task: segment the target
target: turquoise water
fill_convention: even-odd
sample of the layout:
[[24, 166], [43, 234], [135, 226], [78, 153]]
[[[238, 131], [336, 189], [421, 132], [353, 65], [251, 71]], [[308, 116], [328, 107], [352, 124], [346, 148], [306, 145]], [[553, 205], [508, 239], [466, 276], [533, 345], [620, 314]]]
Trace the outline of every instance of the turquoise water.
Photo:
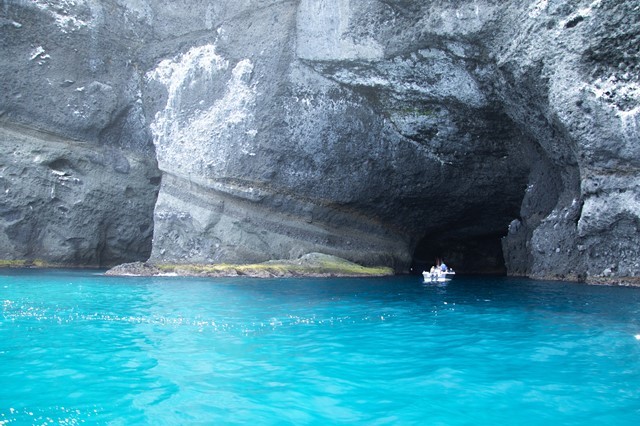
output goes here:
[[0, 272], [0, 425], [31, 424], [327, 424], [526, 425], [575, 424], [640, 425], [640, 335], [640, 289], [598, 287], [502, 278], [460, 278], [445, 285], [423, 286], [417, 276], [376, 279], [242, 279], [112, 278], [85, 271], [5, 271]]

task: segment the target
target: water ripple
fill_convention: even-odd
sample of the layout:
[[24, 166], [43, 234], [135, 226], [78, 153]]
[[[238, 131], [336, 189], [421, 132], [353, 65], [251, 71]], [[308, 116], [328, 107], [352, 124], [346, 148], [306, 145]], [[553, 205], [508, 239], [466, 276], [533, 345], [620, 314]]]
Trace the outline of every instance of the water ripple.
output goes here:
[[426, 287], [411, 277], [363, 280], [271, 280], [133, 279], [107, 278], [78, 271], [57, 271], [49, 275], [31, 272], [0, 275], [0, 424], [178, 424], [193, 423], [328, 424], [345, 423], [376, 424], [585, 424], [636, 424], [640, 414], [640, 293], [629, 289], [600, 288], [520, 280], [462, 279], [440, 287]]

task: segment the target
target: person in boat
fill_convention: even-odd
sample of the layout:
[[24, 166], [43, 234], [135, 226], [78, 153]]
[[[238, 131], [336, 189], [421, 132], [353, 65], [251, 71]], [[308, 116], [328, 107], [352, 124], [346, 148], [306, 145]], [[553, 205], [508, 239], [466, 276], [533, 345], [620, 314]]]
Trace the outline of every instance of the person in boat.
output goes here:
[[440, 266], [441, 271], [444, 273], [445, 273], [448, 271], [448, 267], [447, 266], [443, 261]]

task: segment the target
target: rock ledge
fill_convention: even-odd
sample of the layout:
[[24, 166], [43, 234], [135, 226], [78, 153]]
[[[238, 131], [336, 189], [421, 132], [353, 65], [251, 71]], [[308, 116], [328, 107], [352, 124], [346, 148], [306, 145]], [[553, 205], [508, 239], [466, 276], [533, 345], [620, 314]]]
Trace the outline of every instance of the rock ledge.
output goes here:
[[222, 277], [245, 276], [262, 278], [283, 277], [372, 277], [393, 275], [393, 268], [383, 267], [365, 267], [338, 257], [319, 253], [311, 253], [294, 260], [273, 260], [261, 263], [252, 264], [175, 264], [140, 262], [127, 263], [115, 267], [107, 271], [105, 275], [116, 276], [189, 276]]

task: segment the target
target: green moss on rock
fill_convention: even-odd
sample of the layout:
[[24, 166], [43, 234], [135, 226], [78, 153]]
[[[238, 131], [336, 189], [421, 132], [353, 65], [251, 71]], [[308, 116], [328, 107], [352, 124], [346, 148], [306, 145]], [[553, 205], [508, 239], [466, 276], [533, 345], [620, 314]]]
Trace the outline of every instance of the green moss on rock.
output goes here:
[[24, 268], [29, 267], [42, 268], [55, 267], [57, 266], [39, 259], [28, 260], [22, 259], [0, 259], [0, 268]]
[[121, 265], [107, 271], [107, 275], [134, 275], [138, 276], [155, 275], [200, 276], [225, 277], [233, 276], [270, 277], [296, 277], [300, 276], [317, 277], [369, 277], [394, 275], [391, 267], [365, 267], [338, 257], [317, 253], [312, 253], [295, 260], [276, 260], [255, 264], [171, 264], [167, 263], [155, 264], [139, 262]]

